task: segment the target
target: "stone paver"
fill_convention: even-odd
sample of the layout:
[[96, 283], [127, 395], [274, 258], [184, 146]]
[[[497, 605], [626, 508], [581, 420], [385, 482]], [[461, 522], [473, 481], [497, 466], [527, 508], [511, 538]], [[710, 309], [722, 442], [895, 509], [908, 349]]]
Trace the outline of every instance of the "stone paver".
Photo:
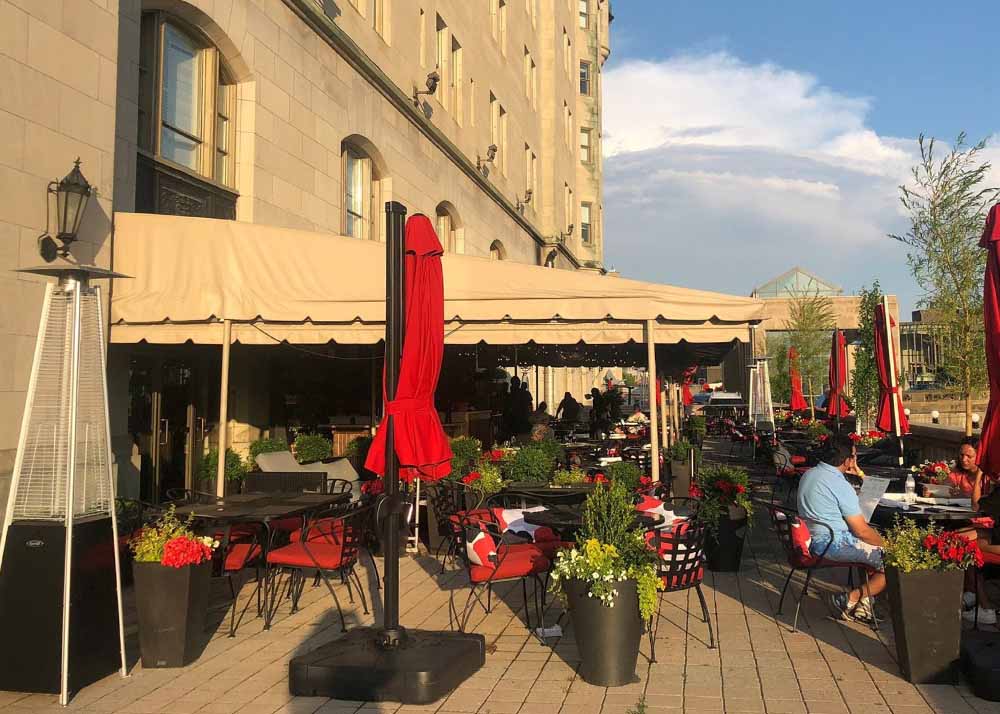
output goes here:
[[[282, 605], [270, 632], [251, 613], [232, 640], [221, 625], [196, 663], [181, 670], [145, 670], [135, 663], [127, 679], [112, 676], [77, 693], [68, 710], [83, 712], [245, 714], [626, 714], [644, 700], [647, 714], [679, 714], [683, 711], [761, 714], [1000, 714], [1000, 705], [975, 698], [966, 686], [912, 686], [899, 676], [889, 624], [878, 635], [862, 625], [831, 620], [821, 597], [836, 585], [821, 578], [801, 610], [798, 633], [789, 632], [793, 605], [774, 615], [785, 573], [777, 545], [761, 518], [753, 531], [740, 574], [708, 574], [705, 589], [719, 646], [709, 650], [707, 625], [701, 621], [697, 599], [684, 592], [664, 596], [656, 635], [657, 662], [650, 662], [648, 640], [642, 640], [637, 683], [610, 690], [585, 683], [577, 674], [578, 660], [571, 625], [554, 647], [544, 647], [526, 632], [519, 586], [497, 587], [491, 615], [475, 609], [468, 628], [485, 633], [489, 644], [486, 666], [457, 690], [433, 705], [416, 707], [289, 696], [286, 675], [289, 657], [340, 637], [339, 623], [325, 588], [307, 585], [297, 614]], [[401, 560], [402, 622], [411, 627], [448, 628], [448, 599], [453, 594], [459, 609], [468, 593], [463, 573], [452, 569], [442, 575], [434, 559], [424, 555]], [[60, 710], [54, 696], [0, 692], [0, 710], [17, 714]], [[371, 624], [373, 617], [352, 606], [347, 611], [349, 624]], [[559, 614], [558, 604], [550, 604], [545, 619], [551, 624]], [[130, 654], [138, 650], [134, 628], [129, 635]], [[215, 619], [223, 618], [224, 600], [220, 597]], [[378, 597], [369, 579], [369, 601]], [[252, 585], [245, 586], [242, 597], [251, 597]]]

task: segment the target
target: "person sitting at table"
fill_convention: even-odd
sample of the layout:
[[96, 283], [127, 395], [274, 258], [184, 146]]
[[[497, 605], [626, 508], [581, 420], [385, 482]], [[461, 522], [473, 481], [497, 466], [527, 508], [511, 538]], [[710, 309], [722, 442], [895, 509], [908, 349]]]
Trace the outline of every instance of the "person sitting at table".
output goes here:
[[[833, 434], [827, 441], [826, 454], [820, 463], [806, 472], [801, 478], [797, 498], [798, 512], [805, 521], [811, 534], [810, 552], [818, 557], [821, 553], [828, 560], [865, 566], [877, 572], [870, 576], [868, 583], [852, 590], [831, 595], [830, 602], [841, 619], [852, 617], [872, 619], [874, 605], [873, 598], [883, 591], [886, 585], [882, 556], [882, 538], [866, 521], [861, 511], [858, 495], [845, 477], [856, 472], [856, 451], [853, 442], [844, 434]], [[825, 524], [829, 529], [818, 524]]]
[[558, 406], [556, 412], [556, 418], [565, 420], [570, 423], [575, 423], [579, 421], [581, 406], [575, 399], [570, 392], [567, 391]]
[[529, 417], [529, 421], [532, 425], [541, 424], [548, 424], [550, 417], [547, 411], [547, 403], [543, 401], [540, 401], [536, 410], [532, 411]]
[[628, 417], [627, 421], [631, 423], [640, 424], [648, 424], [649, 420], [638, 404], [637, 404], [633, 413]]
[[552, 428], [547, 423], [541, 422], [543, 423], [537, 423], [532, 426], [530, 440], [533, 442], [539, 442], [556, 438]]

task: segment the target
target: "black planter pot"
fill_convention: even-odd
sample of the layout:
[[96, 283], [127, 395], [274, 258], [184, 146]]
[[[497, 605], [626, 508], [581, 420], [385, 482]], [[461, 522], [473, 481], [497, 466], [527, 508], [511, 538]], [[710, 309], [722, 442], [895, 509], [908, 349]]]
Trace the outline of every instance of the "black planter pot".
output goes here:
[[151, 562], [133, 562], [133, 570], [142, 662], [144, 668], [165, 668], [186, 666], [198, 657], [206, 641], [205, 624], [208, 605], [212, 565], [210, 561], [194, 566], [175, 568]]
[[898, 663], [905, 678], [912, 683], [956, 684], [961, 635], [961, 598], [964, 576], [964, 571], [919, 571], [904, 573], [890, 566], [886, 569], [887, 593], [895, 636]]
[[739, 572], [745, 533], [748, 523], [747, 514], [742, 508], [730, 507], [729, 517], [720, 519], [716, 533], [709, 529], [706, 535], [705, 543], [707, 567], [714, 572]]
[[692, 475], [690, 465], [687, 461], [680, 461], [670, 460], [671, 492], [674, 497], [688, 498], [689, 492]]
[[636, 581], [624, 581], [617, 585], [618, 595], [614, 602], [614, 607], [606, 607], [600, 599], [588, 597], [589, 587], [585, 581], [571, 580], [563, 583], [581, 662], [580, 674], [586, 682], [599, 686], [621, 686], [637, 681], [636, 670], [642, 627], [638, 606]]

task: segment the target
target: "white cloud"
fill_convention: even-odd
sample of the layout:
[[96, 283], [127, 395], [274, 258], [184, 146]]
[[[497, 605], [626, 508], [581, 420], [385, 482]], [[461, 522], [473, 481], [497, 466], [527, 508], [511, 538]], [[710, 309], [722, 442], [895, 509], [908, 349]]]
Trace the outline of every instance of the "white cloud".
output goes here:
[[629, 61], [610, 69], [605, 76], [606, 262], [636, 277], [746, 294], [758, 284], [798, 263], [852, 291], [878, 277], [884, 289], [901, 295], [905, 307], [914, 303], [916, 291], [906, 267], [904, 247], [886, 236], [906, 229], [898, 198], [898, 185], [905, 182], [916, 157], [915, 139], [880, 136], [865, 122], [872, 100], [832, 91], [811, 75], [770, 64], [749, 65], [722, 51], [698, 56], [680, 56], [657, 62]]

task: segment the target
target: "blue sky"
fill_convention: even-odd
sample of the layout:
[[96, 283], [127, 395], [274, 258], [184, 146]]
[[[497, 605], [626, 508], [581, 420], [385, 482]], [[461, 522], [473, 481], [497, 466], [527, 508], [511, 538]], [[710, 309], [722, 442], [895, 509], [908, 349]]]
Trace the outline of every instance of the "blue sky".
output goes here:
[[[850, 293], [877, 277], [886, 291], [898, 294], [906, 311], [920, 298], [906, 267], [905, 248], [884, 236], [906, 229], [905, 219], [898, 206], [898, 184], [906, 180], [919, 132], [948, 142], [964, 129], [974, 141], [1000, 133], [1000, 93], [993, 68], [1000, 9], [995, 3], [967, 2], [946, 5], [885, 0], [822, 2], [619, 0], [613, 4], [612, 57], [605, 68], [606, 262], [629, 276], [743, 294], [797, 263], [841, 285]], [[990, 143], [994, 183], [1000, 183], [1000, 142]]]

